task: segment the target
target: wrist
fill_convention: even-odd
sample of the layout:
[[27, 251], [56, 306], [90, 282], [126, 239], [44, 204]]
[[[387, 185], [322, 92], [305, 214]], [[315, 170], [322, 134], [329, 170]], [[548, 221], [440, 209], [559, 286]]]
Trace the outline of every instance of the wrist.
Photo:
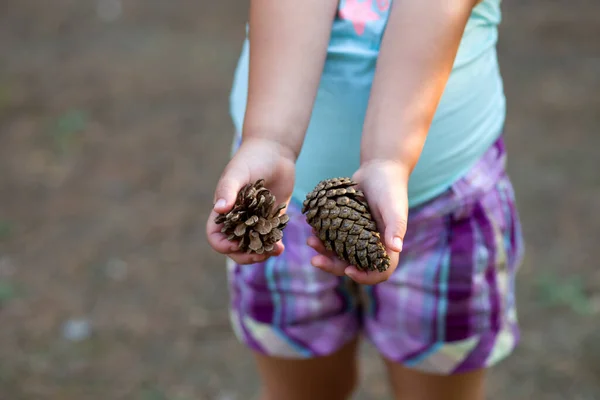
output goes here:
[[420, 157], [427, 135], [427, 129], [423, 128], [403, 129], [391, 129], [375, 129], [367, 130], [363, 135], [361, 146], [361, 164], [384, 163], [388, 162], [392, 163], [403, 170], [408, 176], [412, 172]]
[[246, 148], [255, 148], [260, 147], [262, 152], [263, 151], [276, 154], [279, 156], [289, 160], [295, 164], [299, 154], [299, 150], [289, 144], [284, 142], [281, 139], [248, 135], [244, 134], [242, 140], [241, 147]]
[[383, 174], [387, 176], [393, 176], [395, 180], [399, 183], [407, 185], [411, 173], [413, 168], [400, 160], [395, 160], [383, 158], [373, 158], [371, 159], [362, 161], [358, 171], [358, 176], [369, 176], [370, 171], [375, 171], [377, 175]]

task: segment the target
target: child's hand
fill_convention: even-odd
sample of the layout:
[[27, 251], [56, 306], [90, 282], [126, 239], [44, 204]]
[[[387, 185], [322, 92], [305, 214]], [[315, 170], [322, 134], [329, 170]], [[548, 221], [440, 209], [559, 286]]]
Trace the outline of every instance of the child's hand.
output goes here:
[[247, 264], [261, 262], [273, 255], [280, 255], [283, 251], [283, 244], [279, 241], [271, 253], [259, 255], [237, 251], [237, 243], [228, 241], [226, 236], [220, 232], [221, 226], [214, 223], [218, 213], [226, 213], [232, 209], [239, 191], [243, 185], [254, 182], [259, 179], [265, 179], [265, 185], [275, 196], [278, 204], [289, 203], [294, 184], [295, 158], [294, 152], [274, 141], [263, 139], [246, 139], [226, 167], [218, 182], [215, 194], [215, 205], [207, 221], [206, 230], [209, 244], [217, 251], [228, 256], [238, 263]]
[[407, 168], [397, 162], [384, 160], [377, 160], [362, 165], [353, 177], [365, 194], [382, 237], [382, 241], [390, 258], [390, 268], [384, 272], [366, 272], [358, 270], [355, 266], [351, 266], [346, 262], [341, 260], [332, 252], [327, 251], [321, 241], [315, 236], [308, 238], [308, 244], [321, 254], [312, 257], [311, 263], [316, 267], [339, 276], [347, 275], [358, 283], [370, 285], [382, 282], [388, 279], [397, 267], [403, 239], [406, 231], [408, 211], [407, 186], [408, 178]]

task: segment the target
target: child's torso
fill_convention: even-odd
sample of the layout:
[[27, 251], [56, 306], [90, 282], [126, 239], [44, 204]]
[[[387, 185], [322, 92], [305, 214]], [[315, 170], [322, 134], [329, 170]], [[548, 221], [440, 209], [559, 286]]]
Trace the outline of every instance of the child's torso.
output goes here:
[[[505, 99], [496, 56], [497, 26], [500, 21], [500, 0], [484, 0], [473, 11], [465, 30], [452, 72], [437, 110], [422, 153], [409, 182], [409, 205], [415, 206], [440, 194], [469, 169], [501, 133], [505, 115]], [[302, 151], [298, 160], [294, 196], [301, 200], [320, 180], [336, 176], [351, 176], [359, 166], [360, 144], [363, 123], [381, 40], [386, 26], [391, 0], [341, 0], [333, 26], [327, 57], [313, 113]], [[246, 40], [238, 66], [231, 95], [231, 113], [239, 134], [242, 126], [247, 93], [249, 44]]]

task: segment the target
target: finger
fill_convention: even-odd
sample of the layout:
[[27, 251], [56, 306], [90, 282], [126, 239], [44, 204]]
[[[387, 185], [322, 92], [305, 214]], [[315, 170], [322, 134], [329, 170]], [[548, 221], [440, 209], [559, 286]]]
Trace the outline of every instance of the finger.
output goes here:
[[214, 211], [221, 213], [226, 213], [233, 207], [239, 191], [244, 184], [248, 183], [249, 177], [247, 169], [240, 164], [232, 161], [225, 170], [219, 181], [215, 190], [214, 201]]
[[392, 193], [388, 193], [389, 197], [385, 203], [387, 207], [382, 207], [381, 212], [381, 216], [384, 226], [384, 243], [387, 248], [394, 252], [401, 252], [403, 247], [403, 243], [407, 228], [408, 216], [408, 208], [405, 200], [405, 196], [400, 193], [395, 194]]
[[307, 240], [307, 244], [320, 254], [314, 257], [310, 260], [312, 265], [325, 271], [340, 276], [344, 276], [344, 271], [348, 264], [348, 263], [342, 260], [333, 252], [326, 249], [321, 240], [311, 235]]
[[348, 264], [336, 258], [332, 258], [321, 254], [311, 257], [311, 264], [316, 267], [324, 271], [332, 274], [338, 276], [345, 276], [345, 270]]
[[369, 272], [365, 271], [359, 270], [354, 266], [350, 266], [345, 269], [345, 275], [349, 276], [351, 279], [360, 284], [367, 285], [374, 285], [386, 281], [390, 277], [393, 272], [394, 268], [390, 268], [384, 272], [372, 271]]
[[285, 248], [284, 244], [281, 241], [276, 243], [274, 248], [271, 252], [265, 253], [269, 256], [278, 256], [282, 254], [284, 252]]
[[[367, 192], [372, 193], [377, 193], [376, 198], [367, 199], [373, 203], [371, 211], [379, 229], [382, 234], [382, 238], [385, 246], [395, 252], [401, 252], [407, 227], [408, 214], [407, 188], [406, 183], [399, 182], [397, 177], [402, 175], [402, 171], [398, 172], [397, 168], [384, 165], [379, 165], [378, 170], [379, 174], [375, 174], [381, 179], [368, 179], [369, 174], [374, 170], [359, 169], [354, 175], [356, 180], [368, 184]], [[390, 185], [386, 183], [390, 181], [396, 182], [396, 184]], [[367, 183], [362, 181], [367, 179]]]
[[322, 242], [318, 237], [314, 236], [309, 236], [307, 240], [307, 244], [316, 251], [321, 254], [329, 256], [333, 255], [333, 252], [328, 251], [325, 247]]
[[275, 247], [273, 251], [267, 253], [259, 254], [254, 253], [248, 254], [244, 252], [236, 252], [226, 255], [237, 263], [244, 265], [260, 263], [265, 261], [269, 258], [278, 256], [282, 254], [284, 250], [284, 246], [280, 241]]
[[386, 251], [389, 257], [390, 261], [390, 266], [387, 271], [391, 271], [390, 274], [395, 270], [399, 262], [400, 253], [393, 250], [394, 249], [386, 248]]
[[348, 263], [341, 260], [332, 252], [327, 250], [322, 243], [321, 240], [314, 236], [310, 236], [307, 240], [307, 244], [320, 254], [311, 258], [311, 264], [316, 267], [339, 276], [349, 275], [347, 273], [357, 274], [358, 283], [373, 284], [387, 280], [398, 264], [399, 258], [399, 254], [390, 248], [386, 248], [386, 252], [390, 258], [390, 267], [385, 273], [373, 272], [366, 273], [359, 270], [354, 266], [350, 266]]
[[233, 253], [228, 255], [228, 257], [238, 264], [243, 265], [247, 265], [260, 263], [265, 261], [269, 257], [265, 254], [261, 255], [254, 254], [238, 253]]
[[385, 248], [390, 260], [390, 264], [387, 270], [383, 272], [375, 271], [368, 271], [360, 270], [354, 266], [349, 266], [344, 270], [345, 274], [358, 283], [368, 285], [374, 285], [388, 280], [397, 268], [399, 261], [399, 253], [387, 248]]
[[206, 231], [207, 239], [211, 247], [216, 251], [223, 254], [229, 254], [238, 251], [238, 244], [234, 242], [228, 240], [226, 236], [221, 232], [221, 225], [217, 225], [214, 221], [218, 214], [214, 211], [212, 211], [209, 216], [206, 226]]

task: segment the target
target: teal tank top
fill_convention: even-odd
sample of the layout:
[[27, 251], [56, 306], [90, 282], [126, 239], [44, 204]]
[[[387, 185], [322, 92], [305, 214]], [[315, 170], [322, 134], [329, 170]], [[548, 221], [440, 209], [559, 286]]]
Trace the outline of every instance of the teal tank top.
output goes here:
[[[421, 156], [411, 175], [408, 186], [409, 207], [414, 207], [439, 195], [466, 173], [502, 133], [505, 117], [505, 98], [496, 50], [499, 23], [501, 19], [500, 0], [483, 0], [473, 10], [466, 26], [450, 76], [432, 122]], [[380, 45], [389, 14], [390, 0], [341, 0], [333, 25], [326, 61], [306, 137], [297, 162], [296, 179], [293, 197], [302, 201], [320, 180], [340, 176], [351, 176], [359, 168], [361, 134]], [[248, 81], [249, 43], [246, 38], [236, 71], [230, 98], [231, 115], [237, 132], [234, 148], [239, 142], [246, 105]]]

